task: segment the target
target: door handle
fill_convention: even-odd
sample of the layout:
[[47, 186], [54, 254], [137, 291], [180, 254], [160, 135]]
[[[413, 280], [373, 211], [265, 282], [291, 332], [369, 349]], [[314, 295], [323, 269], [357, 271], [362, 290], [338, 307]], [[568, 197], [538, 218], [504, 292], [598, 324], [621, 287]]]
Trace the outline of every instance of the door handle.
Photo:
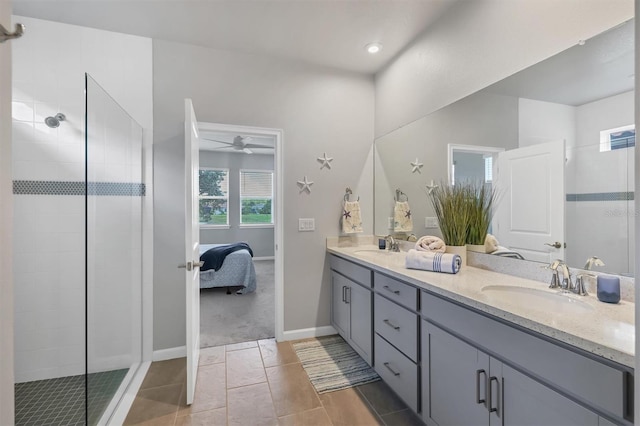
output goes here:
[[[499, 416], [499, 382], [497, 377], [493, 376], [492, 375], [489, 379], [488, 384], [488, 409], [489, 413], [496, 412]], [[493, 407], [493, 389], [492, 384], [495, 380], [497, 387], [497, 402], [496, 407]]]
[[204, 266], [204, 261], [196, 261], [192, 262], [188, 262], [185, 264], [180, 264], [179, 263], [178, 268], [186, 268], [187, 271], [191, 271], [195, 268]]
[[562, 243], [561, 243], [557, 241], [553, 243], [547, 243], [543, 244], [554, 248], [559, 249], [562, 247]]
[[485, 385], [485, 396], [486, 398], [486, 371], [483, 369], [478, 369], [476, 372], [476, 403], [479, 404], [484, 404], [485, 408], [487, 406], [487, 402], [486, 399], [481, 399], [480, 396], [480, 375], [482, 374], [484, 375]]

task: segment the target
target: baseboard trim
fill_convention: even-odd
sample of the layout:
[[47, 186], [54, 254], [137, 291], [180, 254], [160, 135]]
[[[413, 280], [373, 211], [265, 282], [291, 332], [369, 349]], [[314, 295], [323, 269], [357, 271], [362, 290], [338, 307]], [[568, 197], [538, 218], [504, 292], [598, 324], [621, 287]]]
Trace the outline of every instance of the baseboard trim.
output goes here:
[[318, 327], [302, 329], [285, 331], [283, 333], [283, 341], [295, 340], [314, 337], [318, 337], [330, 335], [337, 334], [337, 332], [333, 326], [321, 326], [323, 327]]
[[186, 346], [182, 346], [178, 347], [170, 348], [158, 350], [154, 350], [152, 360], [155, 361], [161, 361], [173, 359], [178, 358], [186, 357]]
[[265, 260], [275, 260], [275, 256], [265, 256], [261, 257], [253, 257], [253, 260], [258, 260], [256, 261]]

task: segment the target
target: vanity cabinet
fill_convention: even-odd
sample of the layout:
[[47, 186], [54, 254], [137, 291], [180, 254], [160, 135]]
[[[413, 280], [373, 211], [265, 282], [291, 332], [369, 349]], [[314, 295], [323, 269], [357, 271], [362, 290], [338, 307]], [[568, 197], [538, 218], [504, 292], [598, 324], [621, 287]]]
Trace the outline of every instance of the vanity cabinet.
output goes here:
[[479, 349], [423, 320], [422, 334], [423, 350], [423, 418], [427, 423], [441, 426], [450, 425], [532, 425], [557, 425], [596, 426], [600, 423], [598, 415], [548, 387], [521, 373]]
[[372, 366], [372, 304], [371, 271], [360, 266], [336, 257], [332, 255], [331, 260], [332, 302], [331, 307], [331, 320], [334, 328], [368, 364]]
[[633, 370], [580, 349], [471, 307], [453, 298], [435, 294], [418, 285], [408, 283], [386, 274], [380, 267], [376, 271], [331, 254], [332, 300], [332, 325], [359, 354], [369, 363], [396, 394], [430, 426], [461, 425], [585, 425], [609, 426], [613, 424], [629, 426], [633, 425]]
[[632, 375], [579, 352], [571, 350], [547, 339], [529, 333], [424, 291], [421, 296], [422, 326], [421, 350], [422, 358], [422, 417], [426, 423], [440, 426], [458, 424], [523, 425], [605, 425], [609, 421], [597, 413], [605, 414], [617, 424], [632, 424], [632, 395], [628, 390], [633, 381]]

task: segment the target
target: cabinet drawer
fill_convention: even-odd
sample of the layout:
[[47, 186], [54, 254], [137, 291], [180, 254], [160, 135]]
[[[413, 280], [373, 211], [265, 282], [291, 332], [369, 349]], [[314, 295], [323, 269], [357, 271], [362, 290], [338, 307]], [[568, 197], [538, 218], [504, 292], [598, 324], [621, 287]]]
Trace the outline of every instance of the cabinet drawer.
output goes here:
[[382, 336], [407, 356], [417, 363], [418, 315], [382, 297], [378, 294], [374, 294], [374, 330]]
[[381, 377], [394, 391], [414, 412], [418, 412], [418, 366], [401, 353], [378, 335], [375, 335], [375, 370]]
[[375, 291], [396, 302], [412, 310], [417, 310], [418, 293], [418, 289], [412, 286], [376, 272], [374, 272], [374, 285]]
[[371, 287], [372, 282], [370, 270], [361, 266], [333, 255], [331, 255], [330, 262], [330, 268], [344, 275], [354, 281], [367, 287]]

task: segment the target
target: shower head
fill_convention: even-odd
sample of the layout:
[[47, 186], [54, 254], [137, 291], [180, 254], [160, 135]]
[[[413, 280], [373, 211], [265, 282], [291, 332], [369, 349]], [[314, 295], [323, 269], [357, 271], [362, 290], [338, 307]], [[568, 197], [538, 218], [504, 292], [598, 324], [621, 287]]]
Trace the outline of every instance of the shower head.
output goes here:
[[60, 122], [65, 121], [66, 117], [64, 114], [60, 113], [56, 114], [56, 115], [52, 117], [53, 116], [46, 117], [44, 121], [47, 126], [51, 128], [55, 128], [59, 127], [60, 123]]

